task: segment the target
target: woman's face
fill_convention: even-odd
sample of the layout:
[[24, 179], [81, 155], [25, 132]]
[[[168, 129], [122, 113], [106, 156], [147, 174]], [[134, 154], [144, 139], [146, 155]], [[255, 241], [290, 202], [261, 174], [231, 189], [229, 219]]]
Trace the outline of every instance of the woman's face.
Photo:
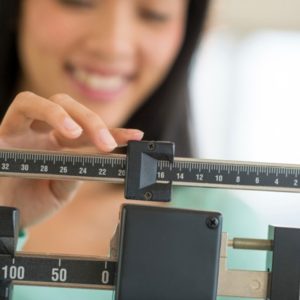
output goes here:
[[40, 1], [32, 0], [22, 0], [21, 17], [19, 25], [19, 53], [22, 71], [20, 82], [20, 88], [32, 91], [42, 96], [47, 97], [57, 93], [66, 93], [100, 115], [109, 127], [120, 127], [142, 103], [145, 98], [158, 86], [166, 75], [180, 50], [184, 33], [188, 0], [44, 0]]

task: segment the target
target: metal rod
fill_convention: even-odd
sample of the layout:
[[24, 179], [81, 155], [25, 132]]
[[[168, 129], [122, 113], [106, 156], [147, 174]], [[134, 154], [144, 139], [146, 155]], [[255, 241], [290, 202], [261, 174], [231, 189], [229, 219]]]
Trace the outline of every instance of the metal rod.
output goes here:
[[228, 242], [228, 246], [233, 248], [236, 249], [256, 250], [260, 250], [271, 251], [273, 250], [273, 241], [271, 240], [259, 239], [239, 238], [234, 238], [233, 240], [229, 240]]

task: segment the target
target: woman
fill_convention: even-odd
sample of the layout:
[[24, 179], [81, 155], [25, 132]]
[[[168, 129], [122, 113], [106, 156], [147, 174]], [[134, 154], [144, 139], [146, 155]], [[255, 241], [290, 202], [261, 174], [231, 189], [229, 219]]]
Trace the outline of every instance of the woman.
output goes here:
[[[192, 152], [188, 120], [188, 102], [189, 98], [187, 84], [191, 59], [199, 38], [209, 1], [189, 0], [42, 0], [11, 0], [2, 2], [0, 12], [2, 46], [0, 50], [0, 92], [2, 120], [0, 131], [0, 147], [11, 147], [40, 149], [109, 152], [131, 140], [139, 140], [143, 137], [148, 140], [170, 140], [176, 142], [176, 155], [187, 156]], [[120, 205], [123, 201], [123, 187], [105, 183], [86, 182], [82, 184], [50, 180], [33, 180], [2, 178], [0, 182], [1, 204], [21, 208], [21, 228], [28, 228], [29, 234], [24, 249], [30, 251], [93, 255], [108, 255], [109, 243], [117, 224]], [[49, 299], [80, 298], [111, 299], [109, 293], [52, 289], [48, 294]], [[16, 288], [16, 299], [33, 299], [32, 288]]]
[[[6, 47], [1, 49], [1, 83], [2, 115], [9, 106], [0, 129], [0, 140], [3, 146], [26, 148], [60, 149], [92, 145], [99, 151], [104, 152], [112, 151], [119, 144], [124, 144], [130, 139], [142, 139], [141, 131], [145, 132], [145, 139], [168, 139], [177, 142], [177, 155], [190, 155], [190, 145], [187, 121], [187, 76], [190, 58], [197, 41], [202, 25], [207, 3], [203, 1], [163, 0], [148, 1], [140, 0], [120, 1], [78, 0], [51, 0], [43, 1], [25, 0], [7, 2], [1, 11], [2, 29], [3, 43]], [[26, 207], [22, 210], [24, 226], [30, 225], [51, 208], [43, 209], [39, 198], [39, 213], [35, 216], [26, 217]], [[62, 189], [62, 184], [50, 182], [50, 189]], [[140, 131], [115, 129], [119, 127], [138, 128]], [[39, 184], [35, 181], [29, 182], [33, 185]], [[64, 185], [63, 192], [69, 194]], [[6, 188], [8, 183], [3, 180], [3, 184]], [[26, 180], [26, 188], [31, 187]], [[26, 90], [31, 92], [19, 93]]]

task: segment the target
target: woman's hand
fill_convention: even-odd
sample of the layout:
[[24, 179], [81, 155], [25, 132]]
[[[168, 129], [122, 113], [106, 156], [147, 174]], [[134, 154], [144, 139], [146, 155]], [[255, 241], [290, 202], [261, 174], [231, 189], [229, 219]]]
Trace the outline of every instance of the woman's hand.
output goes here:
[[[98, 152], [105, 153], [112, 151], [119, 145], [125, 144], [130, 140], [140, 140], [144, 134], [140, 130], [118, 128], [108, 129], [99, 116], [67, 95], [63, 94], [58, 94], [48, 99], [40, 97], [30, 92], [23, 92], [18, 94], [10, 106], [0, 126], [0, 148], [15, 148], [51, 150], [61, 151], [67, 149], [74, 149], [78, 151], [84, 147], [94, 147]], [[75, 181], [45, 180], [1, 177], [0, 182], [0, 205], [11, 206], [19, 208], [21, 212], [21, 228], [31, 225], [50, 215], [62, 207], [66, 202], [70, 200], [78, 188], [79, 183]]]

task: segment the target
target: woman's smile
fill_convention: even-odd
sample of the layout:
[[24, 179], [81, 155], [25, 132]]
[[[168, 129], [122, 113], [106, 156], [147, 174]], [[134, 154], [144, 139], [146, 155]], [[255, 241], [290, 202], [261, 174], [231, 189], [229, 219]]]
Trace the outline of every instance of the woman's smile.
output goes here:
[[66, 73], [71, 83], [75, 90], [88, 100], [95, 101], [103, 102], [112, 101], [117, 101], [127, 89], [133, 79], [133, 76], [120, 70], [105, 68], [93, 68], [77, 66], [67, 64], [65, 68]]

